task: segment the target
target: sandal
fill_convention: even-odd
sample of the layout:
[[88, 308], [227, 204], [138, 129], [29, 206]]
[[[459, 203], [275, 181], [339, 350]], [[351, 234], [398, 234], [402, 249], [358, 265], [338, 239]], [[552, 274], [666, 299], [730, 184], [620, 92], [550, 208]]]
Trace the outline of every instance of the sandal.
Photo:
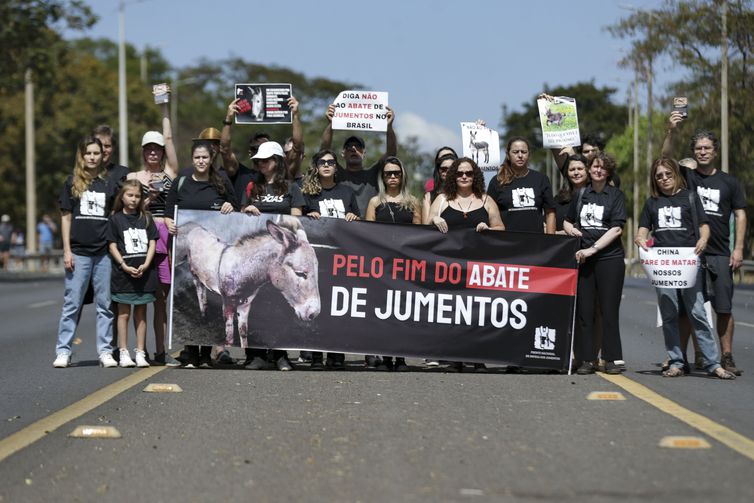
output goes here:
[[662, 376], [665, 377], [680, 377], [684, 376], [684, 372], [682, 368], [674, 367], [672, 367], [662, 372]]
[[736, 378], [735, 374], [727, 370], [722, 367], [719, 367], [709, 375], [725, 380], [732, 380]]

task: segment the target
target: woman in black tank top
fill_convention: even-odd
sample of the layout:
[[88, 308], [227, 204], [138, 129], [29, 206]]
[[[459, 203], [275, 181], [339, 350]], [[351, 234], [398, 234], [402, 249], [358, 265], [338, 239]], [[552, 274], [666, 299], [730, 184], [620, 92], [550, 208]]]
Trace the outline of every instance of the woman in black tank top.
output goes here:
[[430, 210], [430, 220], [441, 232], [446, 233], [448, 229], [465, 228], [472, 228], [480, 232], [490, 229], [497, 230], [505, 230], [496, 203], [488, 198], [484, 190], [484, 178], [480, 169], [471, 158], [462, 158], [455, 161], [451, 166], [446, 177], [444, 193], [439, 195], [435, 200]]
[[[488, 198], [484, 190], [484, 178], [480, 169], [472, 159], [464, 157], [453, 162], [449, 169], [445, 180], [444, 191], [435, 199], [430, 209], [430, 221], [443, 233], [447, 233], [449, 229], [474, 229], [479, 233], [490, 229], [497, 230], [505, 230], [497, 205], [492, 199]], [[461, 372], [463, 368], [463, 362], [449, 362], [447, 370], [453, 372]], [[474, 363], [475, 372], [486, 372], [486, 366], [481, 363]]]
[[[418, 201], [408, 190], [408, 175], [400, 160], [396, 157], [390, 156], [385, 159], [378, 169], [378, 194], [370, 199], [367, 206], [365, 220], [388, 223], [409, 224], [421, 224], [421, 208]], [[393, 356], [383, 356], [382, 361], [377, 364], [377, 370], [409, 371], [404, 357], [396, 357], [393, 363]]]

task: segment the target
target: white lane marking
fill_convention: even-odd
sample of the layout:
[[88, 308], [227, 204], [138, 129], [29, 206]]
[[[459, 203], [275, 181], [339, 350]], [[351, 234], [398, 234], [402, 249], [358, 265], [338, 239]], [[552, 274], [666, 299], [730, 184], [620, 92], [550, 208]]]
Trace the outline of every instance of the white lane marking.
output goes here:
[[38, 308], [45, 307], [56, 304], [58, 302], [54, 300], [46, 300], [48, 301], [43, 301], [31, 304], [28, 307], [32, 309]]
[[743, 322], [737, 321], [736, 320], [735, 325], [738, 325], [750, 328], [754, 328], [754, 324]]

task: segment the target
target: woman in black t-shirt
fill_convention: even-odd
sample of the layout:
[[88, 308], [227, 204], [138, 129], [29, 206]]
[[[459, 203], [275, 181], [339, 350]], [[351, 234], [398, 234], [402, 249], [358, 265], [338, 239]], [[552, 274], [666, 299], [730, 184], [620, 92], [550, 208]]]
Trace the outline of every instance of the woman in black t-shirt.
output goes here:
[[581, 249], [576, 252], [576, 259], [580, 263], [577, 302], [578, 321], [580, 330], [575, 333], [574, 352], [577, 360], [582, 362], [576, 372], [580, 374], [594, 374], [597, 356], [594, 340], [595, 307], [597, 302], [601, 305], [603, 337], [602, 354], [606, 362], [605, 371], [609, 374], [617, 374], [622, 371], [615, 361], [623, 359], [619, 323], [619, 313], [624, 277], [624, 252], [620, 237], [626, 220], [625, 197], [621, 191], [608, 183], [615, 168], [615, 160], [601, 152], [590, 161], [589, 168], [591, 183], [572, 198], [564, 223], [564, 229], [567, 235], [581, 237]]
[[[214, 154], [210, 143], [205, 141], [196, 141], [192, 146], [192, 163], [193, 167], [191, 175], [183, 175], [178, 177], [171, 186], [166, 202], [165, 219], [169, 232], [174, 236], [178, 230], [172, 217], [175, 213], [176, 206], [182, 209], [209, 210], [218, 210], [223, 214], [228, 214], [238, 209], [233, 189], [228, 179], [219, 175], [213, 166]], [[198, 366], [208, 368], [212, 366], [211, 354], [212, 346], [205, 346], [187, 345], [185, 353], [179, 359], [186, 368], [194, 368]]]
[[[654, 241], [652, 246], [669, 248], [684, 247], [694, 247], [695, 254], [701, 256], [707, 245], [710, 234], [708, 219], [699, 197], [692, 191], [687, 190], [685, 181], [674, 159], [660, 158], [653, 163], [650, 178], [652, 196], [645, 203], [639, 222], [639, 229], [634, 243], [646, 251], [649, 245], [647, 241], [649, 231], [653, 231]], [[678, 324], [679, 304], [682, 303], [692, 325], [705, 362], [705, 371], [721, 379], [735, 379], [735, 374], [721, 367], [719, 351], [704, 309], [702, 269], [699, 268], [694, 286], [690, 288], [656, 288], [658, 303], [663, 323], [663, 333], [670, 367], [662, 373], [664, 377], [680, 377], [684, 375], [685, 351], [681, 346]]]
[[97, 349], [100, 365], [104, 367], [114, 367], [118, 365], [111, 353], [113, 314], [110, 309], [110, 288], [111, 262], [107, 252], [106, 234], [113, 195], [113, 186], [106, 181], [105, 169], [102, 164], [103, 148], [99, 139], [89, 136], [81, 140], [77, 149], [73, 175], [68, 177], [64, 184], [59, 201], [62, 216], [61, 231], [64, 251], [65, 281], [64, 303], [59, 324], [54, 368], [67, 368], [71, 362], [72, 343], [78, 322], [78, 317], [89, 282], [93, 285], [96, 308], [96, 327]]
[[561, 189], [555, 197], [556, 229], [556, 234], [564, 234], [563, 225], [570, 203], [577, 193], [588, 184], [589, 180], [587, 169], [588, 160], [582, 154], [574, 154], [567, 157], [563, 167], [564, 181]]
[[[366, 220], [394, 224], [421, 224], [421, 219], [420, 207], [418, 202], [408, 189], [408, 175], [401, 161], [397, 157], [391, 156], [385, 159], [378, 169], [378, 195], [370, 199], [366, 212]], [[408, 371], [409, 369], [403, 357], [396, 357], [393, 364], [393, 356], [383, 356], [381, 362], [377, 364], [376, 369], [383, 370]]]
[[438, 195], [442, 192], [447, 172], [451, 165], [458, 157], [454, 150], [448, 147], [443, 147], [437, 151], [435, 158], [435, 164], [431, 186], [431, 190], [426, 190], [422, 204], [422, 224], [428, 225], [431, 223], [429, 215], [431, 206]]
[[[338, 183], [336, 176], [338, 168], [336, 155], [332, 150], [322, 149], [313, 156], [311, 166], [304, 181], [302, 189], [305, 203], [304, 212], [307, 216], [317, 219], [324, 217], [344, 219], [349, 222], [359, 219], [360, 213], [354, 190], [347, 186]], [[341, 353], [327, 353], [326, 367], [336, 370], [345, 370], [345, 355]], [[322, 360], [323, 356], [321, 352], [312, 352], [311, 370], [318, 370], [324, 368], [325, 364]]]
[[521, 137], [514, 137], [507, 142], [506, 157], [496, 177], [490, 180], [487, 190], [488, 195], [497, 203], [502, 219], [505, 224], [506, 230], [554, 234], [556, 229], [555, 208], [550, 181], [546, 175], [529, 169], [528, 165], [530, 148], [528, 141]]
[[[248, 194], [241, 194], [241, 201], [242, 211], [251, 215], [258, 215], [262, 213], [285, 214], [297, 216], [301, 216], [304, 203], [303, 197], [299, 188], [295, 183], [286, 179], [287, 169], [282, 147], [276, 142], [268, 141], [260, 145], [256, 154], [251, 158], [257, 171], [262, 175], [261, 183], [251, 184]], [[286, 351], [280, 350], [273, 350], [268, 354], [267, 350], [259, 348], [246, 348], [246, 368], [253, 370], [260, 370], [266, 368], [270, 359], [280, 371], [285, 371], [293, 370]]]

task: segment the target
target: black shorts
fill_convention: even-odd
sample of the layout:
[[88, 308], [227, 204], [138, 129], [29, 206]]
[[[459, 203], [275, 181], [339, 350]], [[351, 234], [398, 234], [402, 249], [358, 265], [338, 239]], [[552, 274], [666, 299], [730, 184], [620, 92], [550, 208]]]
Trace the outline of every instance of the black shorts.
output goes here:
[[705, 255], [706, 267], [706, 289], [714, 311], [719, 314], [730, 314], [732, 311], [732, 299], [734, 290], [733, 273], [730, 263], [730, 257], [717, 255]]

